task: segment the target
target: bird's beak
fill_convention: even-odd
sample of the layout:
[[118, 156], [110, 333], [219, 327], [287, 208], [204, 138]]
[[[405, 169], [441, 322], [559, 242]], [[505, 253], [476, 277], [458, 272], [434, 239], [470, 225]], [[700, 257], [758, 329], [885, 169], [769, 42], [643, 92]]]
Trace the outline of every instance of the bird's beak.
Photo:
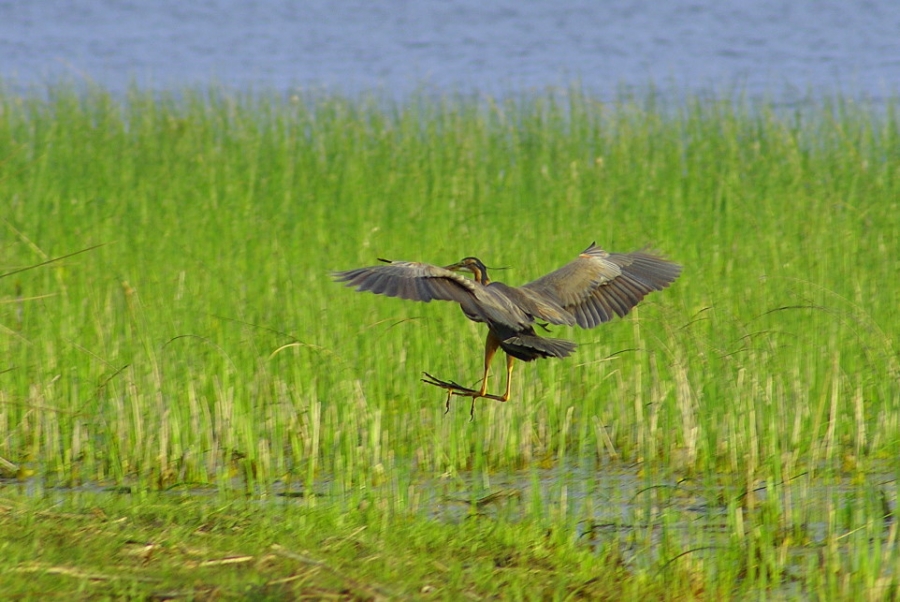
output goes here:
[[462, 262], [458, 262], [447, 266], [445, 266], [445, 269], [452, 271], [458, 271], [463, 268]]

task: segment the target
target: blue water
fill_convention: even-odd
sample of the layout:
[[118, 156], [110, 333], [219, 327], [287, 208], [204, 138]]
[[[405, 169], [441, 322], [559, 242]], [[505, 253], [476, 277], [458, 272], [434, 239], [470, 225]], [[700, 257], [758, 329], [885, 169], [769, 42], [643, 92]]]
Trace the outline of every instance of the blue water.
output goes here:
[[900, 81], [900, 3], [896, 0], [771, 0], [625, 1], [472, 0], [314, 1], [160, 0], [149, 2], [130, 0], [38, 1], [0, 0], [0, 77], [7, 88], [24, 89], [58, 81], [93, 82], [116, 92], [132, 83], [158, 90], [215, 83], [242, 90], [327, 90], [351, 95], [373, 90], [401, 97], [421, 88], [443, 92], [500, 94], [567, 85], [576, 80], [594, 94], [611, 99], [624, 89], [641, 93], [652, 83], [658, 90], [679, 93], [743, 93], [751, 97], [800, 98], [839, 93], [878, 100], [895, 93]]

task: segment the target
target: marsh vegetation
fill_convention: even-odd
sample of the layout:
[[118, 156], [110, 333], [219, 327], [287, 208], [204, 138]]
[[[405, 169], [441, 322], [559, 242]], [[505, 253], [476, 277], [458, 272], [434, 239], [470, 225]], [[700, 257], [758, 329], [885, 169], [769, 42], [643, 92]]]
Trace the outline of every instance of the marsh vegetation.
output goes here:
[[[214, 90], [167, 96], [134, 90], [125, 97], [55, 88], [29, 97], [0, 95], [0, 453], [5, 460], [0, 488], [0, 579], [21, 596], [76, 590], [84, 596], [296, 596], [596, 598], [886, 598], [898, 595], [897, 474], [900, 469], [900, 368], [897, 354], [900, 205], [900, 142], [895, 101], [877, 110], [837, 98], [799, 109], [701, 99], [663, 108], [651, 98], [600, 103], [575, 88], [507, 99], [417, 97], [402, 105], [376, 98], [246, 96]], [[553, 328], [580, 346], [571, 359], [520, 365], [509, 403], [480, 402], [473, 422], [464, 402], [444, 414], [443, 393], [420, 382], [423, 370], [469, 385], [480, 369], [483, 332], [450, 304], [418, 304], [354, 294], [330, 280], [328, 272], [371, 264], [378, 257], [448, 263], [476, 254], [508, 284], [522, 284], [567, 262], [593, 241], [610, 250], [629, 251], [650, 244], [686, 267], [676, 285], [645, 300], [631, 316], [590, 331]]]

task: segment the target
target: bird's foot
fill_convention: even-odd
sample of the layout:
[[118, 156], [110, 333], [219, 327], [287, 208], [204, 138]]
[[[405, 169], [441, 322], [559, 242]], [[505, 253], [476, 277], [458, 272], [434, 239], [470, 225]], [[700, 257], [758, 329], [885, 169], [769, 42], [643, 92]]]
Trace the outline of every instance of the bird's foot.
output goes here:
[[464, 386], [454, 381], [444, 381], [426, 372], [422, 374], [426, 377], [421, 379], [425, 383], [445, 389], [450, 395], [454, 395], [472, 397], [478, 397], [482, 396], [481, 392]]
[[478, 398], [485, 398], [505, 402], [506, 398], [465, 387], [454, 381], [447, 381], [439, 379], [424, 371], [425, 378], [421, 378], [422, 382], [447, 390], [447, 397], [445, 405], [445, 414], [449, 412], [451, 398], [453, 395], [472, 398], [472, 405], [470, 411], [470, 418], [474, 421], [475, 407], [475, 403]]

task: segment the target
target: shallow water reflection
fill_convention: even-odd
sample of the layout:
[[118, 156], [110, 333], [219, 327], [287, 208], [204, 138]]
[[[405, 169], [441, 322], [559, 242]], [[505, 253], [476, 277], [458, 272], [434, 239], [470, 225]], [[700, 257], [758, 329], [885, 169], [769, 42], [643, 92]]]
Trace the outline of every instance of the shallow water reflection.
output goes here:
[[[265, 490], [250, 488], [239, 478], [232, 478], [224, 485], [180, 483], [160, 493], [165, 496], [241, 496], [262, 504], [346, 504], [352, 497], [361, 509], [372, 504], [453, 524], [471, 520], [543, 521], [552, 529], [565, 529], [577, 544], [591, 547], [601, 553], [617, 553], [624, 564], [648, 568], [689, 555], [704, 559], [735, 546], [754, 545], [778, 550], [787, 577], [807, 569], [811, 559], [816, 563], [823, 549], [853, 545], [848, 536], [864, 530], [875, 548], [889, 539], [897, 511], [898, 487], [896, 478], [887, 471], [867, 474], [866, 478], [801, 475], [782, 483], [755, 482], [751, 490], [736, 488], [734, 475], [706, 476], [702, 479], [650, 473], [639, 467], [621, 467], [613, 469], [553, 468], [494, 474], [461, 473], [433, 478], [415, 478], [401, 487], [391, 480], [350, 493], [337, 491], [336, 481], [321, 479], [310, 490], [296, 483], [277, 482]], [[63, 498], [84, 493], [127, 496], [138, 491], [135, 487], [86, 484], [75, 487], [44, 486], [38, 478], [22, 480], [1, 479], [0, 490], [15, 489], [20, 494]]]

